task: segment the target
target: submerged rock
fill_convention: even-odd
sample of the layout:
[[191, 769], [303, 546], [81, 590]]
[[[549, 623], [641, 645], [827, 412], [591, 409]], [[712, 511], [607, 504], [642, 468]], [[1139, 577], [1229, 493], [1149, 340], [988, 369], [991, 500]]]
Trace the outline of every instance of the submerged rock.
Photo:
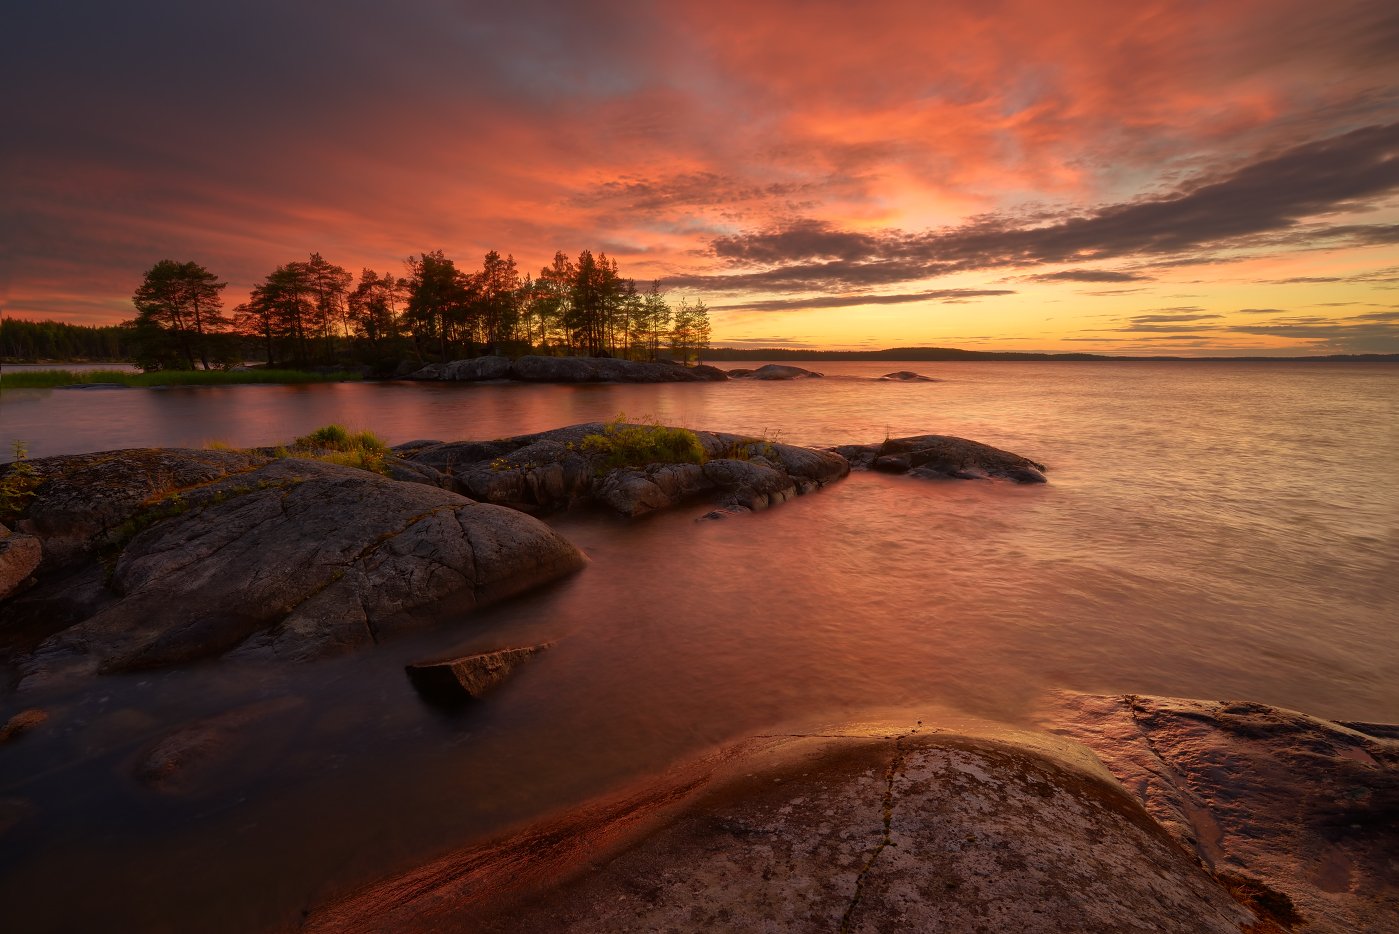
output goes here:
[[1022, 456], [970, 440], [945, 435], [923, 435], [887, 440], [877, 445], [848, 445], [829, 449], [846, 458], [855, 469], [871, 469], [928, 478], [981, 479], [1001, 478], [1023, 483], [1045, 483], [1045, 466]]
[[415, 663], [406, 666], [406, 672], [415, 689], [426, 699], [436, 704], [451, 707], [480, 698], [504, 680], [527, 659], [552, 646], [553, 642], [475, 654], [440, 661]]
[[[245, 454], [209, 460], [216, 452], [136, 451], [31, 462], [49, 479], [37, 489], [27, 522], [44, 541], [46, 560], [35, 588], [6, 602], [6, 620], [42, 621], [52, 633], [20, 667], [38, 679], [66, 671], [117, 671], [189, 662], [230, 653], [304, 659], [375, 642], [397, 629], [418, 624], [444, 602], [463, 610], [579, 568], [585, 560], [578, 550], [546, 526], [516, 511], [472, 501], [454, 492], [419, 483], [402, 483], [356, 468], [297, 458], [261, 460]], [[81, 478], [96, 472], [107, 479], [87, 514], [74, 493]], [[60, 545], [63, 565], [46, 574], [51, 534]], [[175, 466], [156, 479], [142, 469], [153, 464]]]
[[46, 722], [49, 718], [48, 712], [41, 708], [31, 708], [18, 712], [12, 716], [0, 726], [0, 745], [8, 742], [36, 728]]
[[625, 793], [489, 844], [463, 849], [312, 912], [305, 927], [312, 931], [430, 930], [608, 932], [651, 931], [1014, 931], [1031, 932], [1098, 931], [1238, 934], [1241, 929], [1270, 930], [1271, 916], [1236, 901], [1229, 889], [1186, 853], [1083, 748], [1028, 734], [828, 735], [819, 737], [754, 739], [699, 760]]
[[[304, 699], [292, 696], [285, 696], [249, 704], [184, 725], [152, 743], [136, 755], [132, 771], [137, 780], [152, 790], [167, 795], [182, 795], [207, 791], [212, 785], [225, 784], [232, 771], [255, 772], [256, 766], [246, 761], [253, 754], [251, 729], [266, 721], [282, 718], [304, 706]], [[256, 740], [263, 744], [267, 743], [267, 731], [261, 730]]]

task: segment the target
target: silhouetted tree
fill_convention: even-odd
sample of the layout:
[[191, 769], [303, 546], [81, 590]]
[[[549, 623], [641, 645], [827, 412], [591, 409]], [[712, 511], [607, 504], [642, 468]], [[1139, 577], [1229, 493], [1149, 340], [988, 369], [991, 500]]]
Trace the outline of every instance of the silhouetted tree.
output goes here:
[[699, 360], [709, 346], [711, 326], [709, 319], [707, 306], [702, 299], [691, 305], [689, 299], [682, 299], [675, 310], [670, 335], [670, 343], [674, 356], [683, 363], [688, 364], [692, 358]]
[[443, 361], [449, 359], [449, 348], [454, 330], [461, 329], [470, 302], [471, 292], [469, 280], [440, 249], [407, 260], [408, 272], [407, 299], [404, 317], [410, 327], [418, 354], [421, 359], [423, 344], [435, 341], [439, 346]]
[[371, 269], [364, 268], [356, 287], [348, 296], [347, 305], [356, 333], [366, 338], [377, 353], [383, 341], [398, 337], [398, 306], [402, 300], [405, 290], [405, 281], [388, 273], [381, 276]]
[[211, 337], [228, 329], [229, 320], [222, 312], [221, 292], [227, 285], [198, 263], [161, 260], [149, 270], [131, 298], [138, 314], [132, 323], [135, 329], [137, 361], [145, 370], [171, 368], [180, 359], [193, 371], [197, 357], [207, 371], [210, 367]]

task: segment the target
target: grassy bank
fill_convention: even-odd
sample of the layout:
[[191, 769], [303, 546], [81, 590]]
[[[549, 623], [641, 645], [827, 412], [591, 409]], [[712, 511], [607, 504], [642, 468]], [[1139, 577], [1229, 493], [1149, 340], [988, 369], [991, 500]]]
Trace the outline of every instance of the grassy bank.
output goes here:
[[334, 382], [361, 379], [360, 374], [346, 371], [326, 373], [271, 369], [254, 370], [166, 371], [144, 373], [110, 370], [73, 371], [57, 370], [7, 372], [0, 374], [0, 388], [55, 388], [99, 384], [114, 384], [131, 387], [224, 385], [247, 384], [280, 384]]

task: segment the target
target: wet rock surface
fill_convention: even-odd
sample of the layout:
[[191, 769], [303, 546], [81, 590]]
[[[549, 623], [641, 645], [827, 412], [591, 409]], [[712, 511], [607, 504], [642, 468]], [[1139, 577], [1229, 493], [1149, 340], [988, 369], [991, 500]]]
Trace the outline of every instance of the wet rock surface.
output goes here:
[[1287, 922], [1201, 865], [1084, 749], [1041, 734], [908, 732], [755, 738], [668, 774], [651, 784], [495, 841], [462, 850], [311, 912], [305, 929], [313, 931], [830, 931], [1225, 932], [1287, 930]]
[[[18, 661], [21, 674], [37, 682], [66, 673], [127, 670], [183, 663], [228, 654], [302, 660], [369, 644], [400, 628], [418, 625], [429, 610], [447, 603], [459, 611], [577, 569], [586, 560], [572, 545], [533, 518], [423, 483], [402, 483], [359, 469], [297, 458], [267, 460], [248, 454], [172, 450], [122, 452], [30, 462], [46, 477], [21, 524], [43, 541], [45, 558], [36, 587], [5, 602], [6, 628], [52, 633]], [[83, 483], [92, 482], [91, 512], [83, 512]]]
[[897, 371], [880, 376], [879, 379], [885, 381], [908, 382], [940, 382], [936, 378], [925, 376], [912, 371]]
[[416, 663], [406, 666], [406, 674], [418, 693], [431, 703], [447, 707], [454, 707], [479, 699], [506, 679], [524, 662], [540, 652], [552, 647], [554, 643], [543, 643], [534, 645], [473, 654], [450, 659]]
[[888, 440], [879, 445], [846, 445], [830, 449], [849, 460], [853, 469], [869, 469], [924, 478], [983, 479], [1006, 479], [1021, 483], [1046, 483], [1044, 465], [1021, 456], [974, 441], [946, 435], [922, 435]]
[[1103, 696], [1065, 694], [1048, 716], [1058, 730], [1089, 747], [1171, 835], [1246, 901], [1272, 907], [1285, 920], [1306, 931], [1393, 932], [1399, 908], [1399, 729], [1392, 725], [1335, 723], [1263, 704], [1200, 701], [1139, 695]]
[[513, 360], [498, 356], [488, 356], [428, 365], [400, 377], [416, 380], [462, 381], [513, 380], [535, 382], [571, 383], [586, 382], [612, 382], [645, 383], [722, 381], [729, 378], [722, 370], [708, 366], [686, 367], [675, 363], [634, 361], [614, 358], [574, 357], [553, 357], [530, 355]]
[[705, 463], [659, 461], [637, 467], [608, 467], [604, 452], [589, 446], [588, 438], [602, 436], [608, 427], [601, 423], [586, 423], [544, 432], [485, 442], [470, 441], [438, 443], [418, 441], [394, 449], [403, 461], [425, 467], [447, 478], [453, 489], [471, 498], [532, 512], [548, 512], [586, 503], [598, 503], [632, 518], [706, 495], [719, 505], [761, 510], [844, 477], [850, 468], [845, 459], [830, 452], [782, 444], [734, 434], [698, 431], [693, 433], [705, 456]]

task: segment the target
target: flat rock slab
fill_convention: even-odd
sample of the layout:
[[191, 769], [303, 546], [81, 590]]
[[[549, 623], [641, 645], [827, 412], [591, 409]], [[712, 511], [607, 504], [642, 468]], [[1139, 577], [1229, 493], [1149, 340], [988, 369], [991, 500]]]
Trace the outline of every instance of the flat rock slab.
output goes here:
[[479, 699], [506, 679], [516, 669], [528, 659], [546, 649], [552, 647], [554, 643], [543, 643], [535, 645], [474, 654], [446, 660], [409, 664], [405, 669], [410, 682], [424, 698], [435, 704], [451, 707]]
[[313, 931], [735, 931], [1158, 932], [1235, 934], [1260, 920], [1190, 856], [1095, 761], [1051, 744], [998, 737], [906, 733], [898, 736], [837, 736], [756, 740], [736, 748], [727, 763], [678, 771], [651, 786], [484, 846], [463, 850], [311, 913], [306, 928]]
[[1392, 933], [1399, 918], [1399, 729], [1392, 725], [1340, 724], [1261, 704], [1201, 701], [1136, 695], [1107, 696], [1064, 694], [1047, 716], [1058, 730], [1088, 746], [1180, 844], [1237, 889], [1242, 897], [1278, 907], [1308, 931]]

